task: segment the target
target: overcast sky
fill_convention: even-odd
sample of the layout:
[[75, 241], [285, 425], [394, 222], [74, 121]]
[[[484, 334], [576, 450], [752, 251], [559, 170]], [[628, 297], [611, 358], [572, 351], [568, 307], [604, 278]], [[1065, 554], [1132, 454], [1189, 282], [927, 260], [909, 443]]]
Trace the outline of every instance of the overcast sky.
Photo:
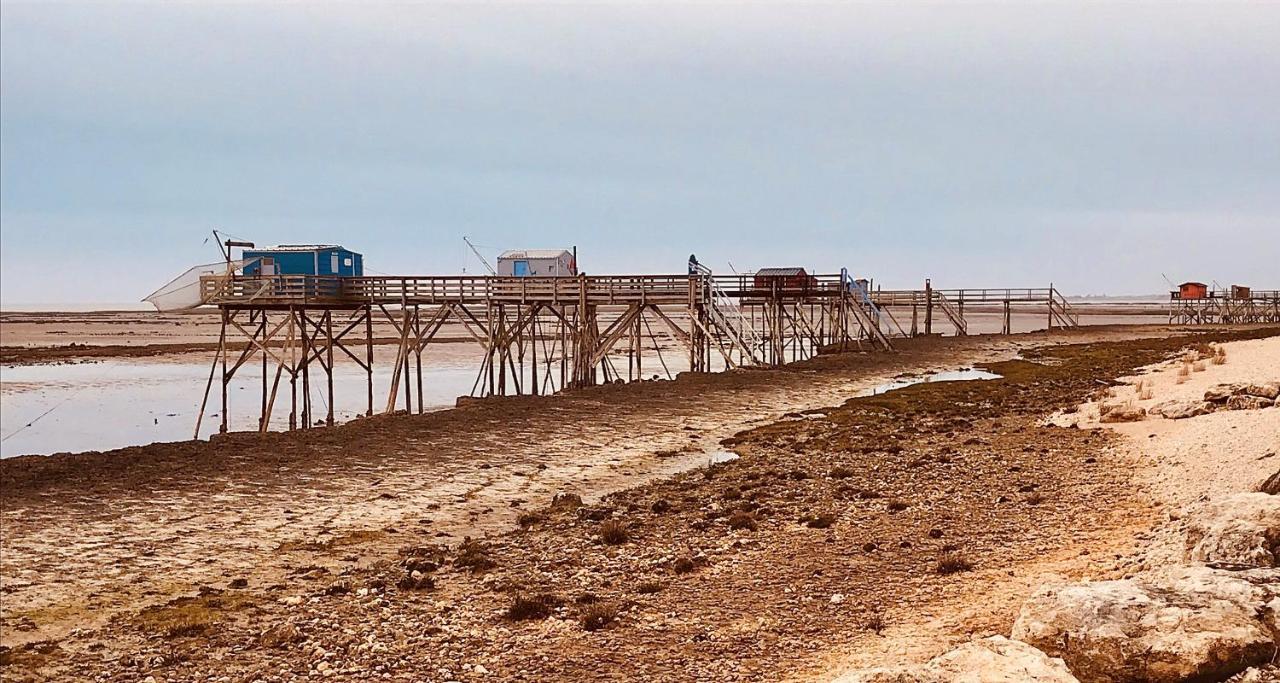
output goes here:
[[477, 272], [481, 267], [462, 245], [463, 234], [487, 249], [576, 246], [588, 273], [683, 272], [690, 251], [717, 270], [800, 264], [830, 273], [843, 266], [891, 287], [920, 285], [926, 276], [945, 287], [1056, 285], [1070, 293], [1161, 292], [1166, 276], [1280, 289], [1280, 3], [822, 6], [549, 5], [91, 4], [4, 2], [0, 14], [0, 296], [4, 302], [134, 302], [188, 266], [220, 258], [205, 237], [214, 227], [260, 243], [337, 242], [364, 253], [371, 273], [411, 274]]

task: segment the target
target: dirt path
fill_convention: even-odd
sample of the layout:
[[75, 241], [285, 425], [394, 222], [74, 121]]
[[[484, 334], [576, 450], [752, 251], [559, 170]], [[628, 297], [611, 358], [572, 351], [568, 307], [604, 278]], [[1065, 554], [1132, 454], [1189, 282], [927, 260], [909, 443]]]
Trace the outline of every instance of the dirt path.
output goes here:
[[[297, 606], [291, 597], [330, 577], [387, 574], [387, 559], [412, 548], [510, 529], [521, 512], [543, 508], [555, 492], [577, 489], [590, 503], [606, 492], [628, 489], [606, 507], [636, 515], [666, 499], [678, 512], [644, 517], [641, 543], [601, 555], [592, 516], [554, 515], [536, 535], [492, 535], [502, 566], [478, 585], [464, 572], [416, 608], [391, 620], [373, 616], [386, 597], [328, 605], [325, 598], [298, 598], [323, 610], [354, 609], [341, 623], [380, 623], [365, 635], [407, 644], [394, 621], [472, 633], [412, 668], [454, 666], [470, 658], [552, 680], [594, 666], [618, 667], [647, 637], [608, 631], [596, 641], [622, 660], [568, 645], [577, 629], [555, 619], [514, 635], [491, 618], [505, 608], [510, 585], [616, 593], [656, 571], [663, 576], [682, 551], [707, 568], [672, 590], [648, 595], [633, 616], [660, 642], [704, 643], [672, 651], [668, 657], [707, 657], [707, 665], [680, 670], [726, 680], [812, 667], [828, 653], [870, 637], [861, 626], [869, 614], [883, 614], [890, 631], [922, 623], [919, 598], [926, 594], [938, 633], [999, 627], [1010, 618], [1002, 609], [946, 610], [947, 601], [968, 601], [972, 585], [1006, 585], [1011, 575], [1028, 585], [1040, 565], [1100, 569], [1081, 549], [1121, 547], [1124, 530], [1152, 512], [1129, 492], [1125, 462], [1078, 430], [1028, 434], [1041, 411], [1026, 408], [1080, 391], [1000, 381], [997, 420], [973, 414], [971, 390], [927, 385], [949, 397], [938, 405], [888, 403], [864, 428], [831, 415], [778, 422], [787, 413], [833, 406], [895, 375], [1004, 360], [1035, 344], [1165, 337], [1167, 329], [1091, 330], [1025, 337], [922, 340], [893, 355], [840, 355], [772, 371], [738, 372], [592, 390], [546, 399], [508, 399], [427, 416], [380, 418], [307, 434], [231, 437], [209, 444], [176, 444], [68, 457], [11, 459], [0, 463], [5, 494], [3, 563], [5, 644], [63, 638], [72, 627], [111, 626], [117, 652], [144, 647], [115, 630], [146, 605], [170, 604], [157, 614], [171, 615], [174, 596], [196, 592], [226, 608], [225, 585], [245, 578], [253, 609], [218, 629], [230, 638], [242, 627], [255, 635]], [[795, 481], [760, 515], [771, 522], [761, 535], [722, 534], [726, 504], [704, 507], [707, 486], [744, 492], [762, 476]], [[730, 480], [707, 484], [703, 474], [671, 474], [704, 463], [720, 439], [759, 425], [738, 447], [745, 457], [722, 467]], [[942, 581], [927, 571], [955, 532], [963, 550], [983, 559], [966, 581]], [[846, 509], [835, 532], [783, 521], [798, 513]], [[854, 468], [833, 495], [821, 464], [842, 453]], [[259, 660], [256, 655], [240, 665], [316, 667], [316, 662]], [[102, 643], [73, 637], [63, 654], [95, 651]], [[801, 452], [809, 463], [802, 478], [785, 471]], [[884, 515], [884, 504], [907, 498], [905, 513]], [[644, 661], [654, 672], [674, 661], [658, 656]], [[1051, 506], [1023, 500], [1042, 488]], [[584, 570], [564, 574], [569, 557]], [[1095, 460], [1080, 468], [1081, 452]], [[725, 668], [730, 652], [740, 664]], [[550, 656], [560, 664], [538, 668]]]

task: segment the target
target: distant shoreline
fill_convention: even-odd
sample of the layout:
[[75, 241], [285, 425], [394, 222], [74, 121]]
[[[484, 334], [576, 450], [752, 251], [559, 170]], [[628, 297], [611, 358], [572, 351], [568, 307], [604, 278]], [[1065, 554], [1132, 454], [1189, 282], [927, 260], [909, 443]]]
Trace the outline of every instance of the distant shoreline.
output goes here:
[[155, 307], [146, 302], [128, 303], [113, 302], [109, 303], [96, 302], [92, 303], [14, 303], [2, 302], [0, 306], [0, 313], [85, 313], [136, 312], [155, 311]]

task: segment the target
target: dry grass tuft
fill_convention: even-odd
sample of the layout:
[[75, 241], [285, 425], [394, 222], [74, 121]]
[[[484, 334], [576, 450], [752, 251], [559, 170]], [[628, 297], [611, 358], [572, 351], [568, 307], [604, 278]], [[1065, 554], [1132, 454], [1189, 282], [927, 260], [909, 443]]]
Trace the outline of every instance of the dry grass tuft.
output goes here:
[[943, 555], [938, 561], [935, 568], [938, 575], [949, 575], [957, 573], [969, 571], [973, 569], [973, 564], [964, 556], [957, 552], [950, 552]]
[[1222, 365], [1226, 363], [1227, 359], [1227, 353], [1225, 348], [1221, 346], [1218, 346], [1211, 360], [1212, 364], [1217, 365]]
[[613, 603], [596, 603], [587, 607], [583, 612], [581, 618], [582, 628], [587, 631], [596, 631], [602, 629], [617, 619], [618, 609]]
[[873, 611], [868, 615], [863, 624], [863, 629], [874, 633], [879, 636], [886, 626], [886, 624], [883, 613], [879, 611]]
[[508, 620], [515, 621], [542, 619], [549, 617], [556, 608], [563, 604], [563, 600], [551, 593], [542, 593], [534, 595], [517, 595], [506, 611], [505, 616]]
[[637, 594], [648, 595], [655, 594], [659, 592], [663, 589], [663, 585], [657, 581], [645, 581], [637, 585], [636, 590]]
[[1192, 366], [1192, 372], [1202, 372], [1207, 368], [1203, 362], [1197, 361]]
[[751, 531], [757, 530], [758, 524], [755, 515], [749, 512], [739, 510], [734, 512], [728, 519], [728, 525], [730, 529], [737, 530], [745, 529]]
[[829, 473], [829, 477], [835, 479], [841, 479], [853, 476], [855, 472], [852, 468], [844, 466], [836, 466], [831, 469]]
[[496, 562], [490, 557], [490, 550], [487, 544], [474, 540], [468, 537], [458, 546], [458, 554], [453, 561], [454, 567], [467, 568], [475, 572], [487, 570], [497, 566]]
[[603, 542], [609, 545], [619, 545], [627, 542], [630, 538], [629, 532], [625, 524], [617, 520], [607, 520], [600, 525], [600, 535]]
[[833, 526], [837, 518], [835, 514], [828, 512], [823, 512], [812, 515], [807, 515], [801, 518], [799, 521], [809, 528], [816, 529], [825, 529]]

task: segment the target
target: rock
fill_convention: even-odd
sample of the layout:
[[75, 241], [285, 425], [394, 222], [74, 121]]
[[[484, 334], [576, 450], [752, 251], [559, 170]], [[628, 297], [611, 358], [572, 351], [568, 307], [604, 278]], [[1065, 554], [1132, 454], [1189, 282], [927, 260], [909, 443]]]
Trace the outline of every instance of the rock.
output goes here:
[[1228, 400], [1226, 405], [1229, 410], [1253, 410], [1273, 407], [1274, 402], [1273, 400], [1256, 396], [1242, 394], [1233, 396]]
[[1027, 644], [1007, 639], [1002, 636], [993, 637], [972, 641], [920, 665], [870, 669], [849, 673], [837, 679], [835, 683], [1078, 683], [1078, 679], [1070, 673], [1061, 659], [1052, 658]]
[[1206, 402], [1219, 403], [1224, 403], [1229, 400], [1232, 396], [1241, 394], [1244, 390], [1244, 386], [1237, 384], [1220, 384], [1206, 390], [1204, 394], [1204, 399]]
[[1142, 408], [1128, 405], [1104, 405], [1102, 414], [1100, 420], [1103, 423], [1112, 423], [1142, 421], [1146, 416], [1146, 410]]
[[1248, 385], [1245, 389], [1245, 393], [1252, 396], [1260, 397], [1275, 400], [1280, 397], [1280, 381], [1272, 381], [1274, 382], [1256, 383]]
[[1268, 665], [1258, 668], [1252, 668], [1228, 679], [1225, 683], [1275, 683], [1280, 680], [1280, 668], [1275, 665]]
[[1166, 401], [1151, 408], [1149, 412], [1153, 414], [1157, 414], [1167, 419], [1185, 419], [1211, 413], [1215, 407], [1214, 403], [1189, 401]]
[[1195, 680], [1219, 680], [1271, 659], [1277, 651], [1273, 637], [1275, 616], [1268, 605], [1280, 590], [1280, 572], [1271, 569], [1237, 573], [1202, 567], [1185, 567], [1128, 579], [1042, 588], [1023, 605], [1012, 632], [1013, 638], [1031, 644], [1051, 656], [1060, 657], [1079, 679], [1088, 683], [1127, 683], [1131, 681], [1171, 683]]
[[1200, 504], [1186, 514], [1186, 556], [1189, 561], [1215, 567], [1236, 569], [1280, 566], [1277, 555], [1280, 550], [1280, 499], [1265, 492], [1236, 494]]
[[1258, 492], [1273, 495], [1280, 494], [1280, 469], [1267, 478], [1258, 488]]

